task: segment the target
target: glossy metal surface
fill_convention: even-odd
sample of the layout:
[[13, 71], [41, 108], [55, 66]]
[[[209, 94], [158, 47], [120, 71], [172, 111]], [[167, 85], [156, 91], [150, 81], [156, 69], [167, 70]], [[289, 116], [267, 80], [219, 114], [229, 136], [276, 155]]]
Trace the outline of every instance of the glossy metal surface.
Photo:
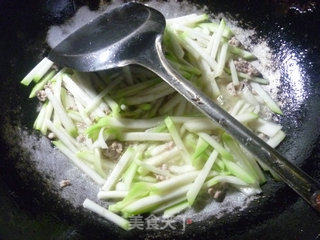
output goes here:
[[161, 13], [151, 8], [148, 8], [141, 4], [135, 3], [128, 3], [103, 14], [76, 31], [64, 40], [49, 53], [49, 58], [58, 64], [82, 71], [86, 72], [103, 70], [127, 65], [135, 63], [141, 58], [142, 61], [146, 56], [146, 49], [153, 49], [156, 36], [162, 33], [165, 27], [165, 19]]
[[161, 39], [165, 24], [164, 16], [156, 10], [137, 3], [128, 3], [106, 13], [92, 21], [69, 36], [50, 52], [49, 58], [56, 63], [63, 66], [67, 66], [82, 71], [95, 71], [108, 69], [133, 64], [139, 64], [149, 69], [158, 75], [213, 121], [217, 123], [233, 136], [236, 139], [248, 150], [279, 175], [281, 179], [285, 182], [316, 210], [320, 212], [320, 185], [308, 175], [300, 169], [291, 163], [274, 149], [269, 146], [215, 103], [172, 68], [165, 58], [161, 46]]

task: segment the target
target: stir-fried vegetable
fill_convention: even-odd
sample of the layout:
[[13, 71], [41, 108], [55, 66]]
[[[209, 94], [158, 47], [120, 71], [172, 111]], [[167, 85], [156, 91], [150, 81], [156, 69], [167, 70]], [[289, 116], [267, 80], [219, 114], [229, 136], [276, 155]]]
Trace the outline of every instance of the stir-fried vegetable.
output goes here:
[[[22, 84], [27, 85], [35, 83], [29, 98], [37, 96], [43, 103], [33, 127], [53, 139], [53, 144], [77, 166], [93, 180], [102, 187], [97, 196], [100, 200], [112, 199], [116, 201], [108, 210], [86, 198], [83, 206], [127, 230], [130, 228], [127, 218], [133, 215], [149, 212], [156, 213], [164, 212], [163, 217], [170, 217], [196, 204], [198, 196], [209, 189], [223, 183], [236, 188], [245, 194], [256, 194], [260, 192], [260, 185], [266, 181], [265, 171], [269, 171], [268, 167], [259, 162], [220, 127], [206, 118], [172, 88], [156, 76], [143, 69], [135, 67], [125, 67], [117, 72], [81, 73], [71, 69], [51, 70], [53, 63], [45, 58], [22, 80]], [[163, 42], [166, 58], [181, 74], [229, 112], [232, 116], [257, 134], [272, 147], [276, 147], [286, 137], [280, 125], [262, 118], [263, 104], [276, 114], [282, 114], [280, 108], [260, 84], [269, 84], [268, 80], [260, 77], [249, 61], [255, 59], [254, 55], [239, 45], [234, 45], [234, 35], [224, 20], [219, 23], [211, 22], [207, 15], [193, 14], [168, 20]], [[271, 171], [272, 176], [277, 176]]]

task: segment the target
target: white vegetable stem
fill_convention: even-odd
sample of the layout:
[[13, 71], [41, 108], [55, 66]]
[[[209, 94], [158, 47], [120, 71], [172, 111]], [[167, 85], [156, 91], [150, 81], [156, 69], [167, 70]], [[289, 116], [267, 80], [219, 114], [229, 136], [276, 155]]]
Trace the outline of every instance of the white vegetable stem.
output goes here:
[[205, 183], [205, 185], [208, 189], [209, 188], [216, 184], [220, 182], [224, 182], [229, 183], [234, 185], [247, 186], [249, 185], [240, 179], [234, 176], [229, 176], [219, 175], [214, 177]]
[[222, 35], [224, 31], [225, 25], [225, 21], [222, 19], [219, 26], [218, 31], [213, 34], [208, 47], [208, 51], [210, 55], [210, 57], [214, 60], [216, 57], [218, 50], [219, 45], [222, 37]]
[[119, 84], [121, 79], [119, 80], [115, 80], [111, 82], [108, 86], [95, 97], [86, 108], [85, 111], [86, 113], [90, 113], [92, 111], [96, 108], [97, 108], [100, 103], [101, 103], [103, 98], [116, 86]]
[[48, 121], [47, 119], [46, 124], [51, 132], [53, 132], [71, 151], [75, 153], [78, 151], [78, 147], [76, 142], [74, 138], [67, 134], [69, 133], [62, 131], [64, 130], [60, 128], [55, 126], [49, 119]]
[[117, 164], [107, 179], [107, 180], [102, 188], [102, 190], [107, 191], [111, 190], [112, 188], [116, 183], [132, 158], [132, 157], [134, 153], [133, 149], [130, 146], [126, 151], [121, 157]]
[[153, 166], [149, 164], [136, 159], [135, 158], [135, 163], [145, 169], [156, 174], [168, 177], [171, 177], [172, 176], [168, 171], [164, 170], [161, 169]]
[[232, 81], [234, 86], [238, 86], [239, 85], [239, 81], [235, 65], [234, 64], [233, 60], [232, 58], [229, 62], [229, 66], [231, 73]]
[[174, 145], [174, 143], [172, 142], [167, 142], [169, 143], [165, 143], [157, 146], [149, 150], [147, 150], [148, 154], [153, 157], [166, 151], [168, 151], [172, 149], [173, 149]]
[[156, 156], [154, 156], [145, 160], [145, 162], [151, 165], [157, 166], [162, 164], [170, 160], [176, 156], [180, 153], [180, 149], [179, 151], [178, 147], [174, 147], [174, 148], [168, 151], [164, 151], [164, 152]]
[[182, 154], [186, 162], [191, 163], [191, 159], [190, 155], [187, 150], [177, 130], [175, 125], [170, 117], [168, 117], [165, 119], [165, 123], [173, 140], [178, 148], [182, 150]]
[[98, 196], [97, 194], [98, 199], [102, 200], [103, 198], [103, 200], [108, 199], [115, 199], [124, 198], [128, 193], [128, 191], [102, 191], [98, 192]]
[[153, 195], [145, 197], [134, 202], [129, 205], [125, 208], [125, 211], [131, 213], [135, 214], [136, 213], [141, 213], [149, 209], [149, 208], [157, 205], [171, 200], [180, 197], [185, 194], [188, 190], [190, 188], [191, 184], [179, 188], [179, 189], [168, 194], [162, 196], [158, 195]]
[[70, 134], [71, 136], [75, 136], [77, 133], [77, 129], [70, 118], [67, 114], [62, 105], [56, 98], [52, 93], [50, 89], [46, 89], [45, 91], [48, 98], [52, 105], [54, 109], [57, 113], [63, 126], [65, 127]]
[[211, 146], [225, 158], [231, 160], [233, 158], [230, 152], [229, 152], [218, 142], [212, 137], [206, 133], [202, 132], [200, 133], [198, 133], [198, 135], [211, 145]]
[[213, 150], [213, 151], [210, 155], [204, 166], [197, 177], [187, 193], [187, 198], [189, 205], [192, 205], [194, 202], [198, 194], [201, 189], [203, 184], [209, 173], [216, 159], [217, 159], [218, 153], [216, 150]]
[[280, 131], [267, 141], [267, 145], [268, 144], [272, 147], [274, 148], [278, 146], [285, 137], [287, 135], [282, 131], [280, 129]]
[[83, 207], [89, 210], [94, 212], [104, 218], [114, 223], [119, 226], [125, 230], [129, 230], [130, 229], [130, 225], [129, 221], [121, 217], [106, 209], [92, 201], [86, 198], [83, 204]]
[[254, 130], [264, 134], [268, 136], [268, 137], [272, 137], [279, 132], [282, 128], [282, 126], [278, 124], [268, 121], [264, 120], [260, 118], [250, 124], [250, 128], [251, 126]]
[[283, 114], [281, 110], [277, 104], [276, 103], [264, 89], [257, 83], [251, 82], [251, 85], [254, 91], [256, 91], [258, 95], [262, 98], [268, 107], [274, 112], [279, 114]]
[[196, 172], [185, 173], [185, 174], [175, 177], [170, 178], [172, 179], [162, 181], [153, 185], [152, 188], [152, 190], [153, 192], [162, 194], [176, 188], [180, 187], [181, 185], [185, 185], [190, 183], [198, 176], [199, 172], [200, 171], [196, 171]]

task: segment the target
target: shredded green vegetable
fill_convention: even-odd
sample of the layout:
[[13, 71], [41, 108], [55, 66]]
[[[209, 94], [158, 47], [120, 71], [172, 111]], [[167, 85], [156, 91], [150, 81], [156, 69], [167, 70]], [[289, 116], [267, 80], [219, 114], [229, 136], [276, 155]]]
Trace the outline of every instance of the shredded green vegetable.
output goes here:
[[[96, 73], [80, 73], [71, 69], [53, 70], [51, 61], [45, 58], [22, 80], [21, 84], [28, 85], [35, 82], [29, 98], [38, 96], [43, 102], [33, 127], [54, 140], [53, 144], [102, 188], [97, 197], [102, 200], [112, 199], [117, 201], [106, 209], [89, 200], [85, 201], [84, 206], [115, 223], [127, 231], [130, 227], [126, 217], [149, 212], [162, 213], [164, 218], [173, 216], [197, 204], [198, 196], [220, 182], [234, 187], [245, 194], [260, 193], [260, 185], [266, 182], [266, 173], [270, 168], [259, 162], [220, 127], [206, 118], [172, 88], [158, 77], [144, 69], [128, 66], [120, 70], [108, 71]], [[166, 58], [178, 72], [208, 95], [212, 100], [219, 104], [236, 119], [258, 135], [272, 147], [276, 147], [286, 137], [280, 124], [264, 119], [262, 109], [269, 108], [274, 114], [283, 114], [278, 105], [260, 84], [269, 84], [268, 80], [237, 68], [237, 62], [240, 58], [248, 64], [256, 57], [241, 46], [232, 45], [233, 33], [223, 19], [219, 22], [211, 22], [206, 14], [191, 14], [180, 18], [168, 19], [163, 39]], [[271, 171], [272, 176], [278, 176]]]

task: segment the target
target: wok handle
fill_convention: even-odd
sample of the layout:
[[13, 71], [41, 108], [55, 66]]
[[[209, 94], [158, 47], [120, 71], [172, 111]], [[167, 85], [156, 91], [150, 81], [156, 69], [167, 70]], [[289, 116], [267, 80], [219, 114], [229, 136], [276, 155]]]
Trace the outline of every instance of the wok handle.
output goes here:
[[158, 75], [196, 107], [213, 121], [217, 123], [236, 139], [242, 145], [254, 155], [262, 162], [279, 175], [281, 179], [315, 209], [320, 213], [320, 185], [314, 179], [299, 168], [291, 163], [284, 157], [258, 137], [215, 103], [203, 93], [196, 88], [187, 80], [182, 77], [177, 71], [172, 68], [163, 55], [161, 43], [161, 36], [156, 37], [155, 49], [150, 50], [150, 55], [138, 63], [144, 66], [156, 73]]

